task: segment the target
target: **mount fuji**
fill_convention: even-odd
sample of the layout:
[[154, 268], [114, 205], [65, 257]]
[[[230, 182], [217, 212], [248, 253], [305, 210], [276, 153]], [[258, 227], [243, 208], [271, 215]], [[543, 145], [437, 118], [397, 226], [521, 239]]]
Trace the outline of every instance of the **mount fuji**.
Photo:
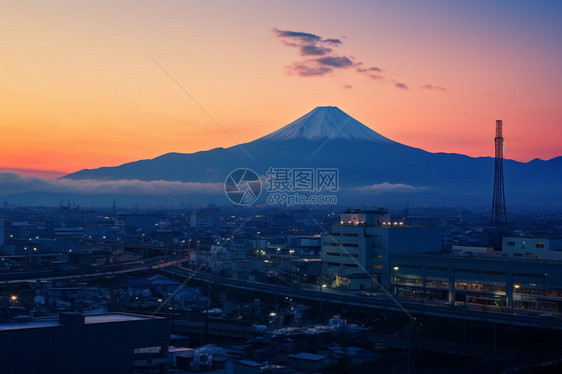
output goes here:
[[345, 113], [336, 107], [318, 107], [295, 121], [276, 131], [259, 139], [265, 141], [282, 141], [298, 139], [317, 140], [331, 140], [340, 139], [360, 141], [371, 141], [383, 143], [395, 143], [391, 140], [384, 137]]
[[[342, 194], [346, 191], [354, 196], [389, 194], [407, 194], [414, 198], [416, 194], [434, 197], [433, 201], [449, 202], [484, 199], [483, 203], [487, 203], [491, 196], [494, 174], [494, 159], [489, 157], [474, 158], [460, 154], [432, 153], [396, 142], [381, 135], [348, 115], [336, 107], [318, 107], [298, 119], [274, 132], [253, 141], [228, 148], [219, 148], [189, 154], [169, 153], [152, 159], [133, 162], [114, 167], [82, 170], [63, 177], [70, 179], [116, 180], [133, 179], [146, 181], [163, 180], [188, 182], [223, 183], [231, 171], [240, 168], [250, 168], [260, 175], [265, 176], [269, 168], [339, 168], [339, 184]], [[523, 202], [538, 201], [545, 203], [552, 199], [562, 200], [562, 156], [547, 161], [537, 160], [525, 163], [509, 160], [504, 160], [506, 198]]]

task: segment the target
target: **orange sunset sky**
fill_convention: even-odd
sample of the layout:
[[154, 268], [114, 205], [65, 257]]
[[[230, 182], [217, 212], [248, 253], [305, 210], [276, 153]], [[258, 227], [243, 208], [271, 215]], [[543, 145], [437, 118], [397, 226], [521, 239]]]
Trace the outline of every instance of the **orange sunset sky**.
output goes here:
[[356, 113], [355, 118], [390, 139], [433, 152], [454, 152], [475, 156], [492, 156], [495, 119], [504, 121], [505, 157], [525, 162], [535, 158], [548, 159], [562, 155], [562, 108], [560, 91], [562, 87], [562, 5], [556, 1], [479, 1], [461, 2], [439, 1], [235, 1], [54, 1], [3, 1], [0, 12], [0, 130], [2, 135], [0, 170], [53, 177], [82, 169], [117, 165], [170, 152], [187, 153], [237, 144], [154, 62], [153, 57], [240, 143], [248, 142], [280, 128], [318, 106], [335, 105], [351, 115], [378, 87], [379, 91]]

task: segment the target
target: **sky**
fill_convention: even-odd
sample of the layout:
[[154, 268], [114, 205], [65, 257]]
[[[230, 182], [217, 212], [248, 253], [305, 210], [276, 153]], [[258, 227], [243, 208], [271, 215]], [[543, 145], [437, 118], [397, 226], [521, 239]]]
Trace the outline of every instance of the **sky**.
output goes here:
[[335, 105], [387, 138], [432, 152], [454, 152], [476, 157], [494, 155], [495, 120], [504, 120], [505, 158], [526, 162], [536, 158], [547, 159], [562, 155], [562, 107], [560, 101], [562, 54], [562, 3], [558, 1], [350, 1], [77, 1], [4, 1], [0, 7], [0, 131], [3, 141], [0, 150], [0, 171], [51, 179], [86, 168], [111, 166], [172, 152], [188, 153], [252, 141], [289, 123], [318, 106]]

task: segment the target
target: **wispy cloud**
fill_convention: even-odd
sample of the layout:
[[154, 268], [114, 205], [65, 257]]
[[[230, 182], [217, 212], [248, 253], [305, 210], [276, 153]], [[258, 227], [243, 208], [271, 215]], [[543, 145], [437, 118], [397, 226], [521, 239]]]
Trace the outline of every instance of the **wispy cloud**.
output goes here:
[[352, 56], [342, 56], [335, 53], [334, 48], [343, 44], [342, 40], [338, 38], [324, 38], [319, 35], [311, 33], [299, 31], [283, 30], [273, 28], [274, 33], [284, 45], [291, 47], [296, 48], [304, 59], [295, 62], [288, 67], [288, 73], [292, 75], [296, 75], [304, 77], [317, 76], [324, 76], [333, 72], [338, 69], [346, 69], [355, 66], [360, 66], [362, 63], [355, 62]]
[[104, 181], [92, 180], [76, 180], [64, 179], [52, 180], [35, 177], [25, 176], [15, 173], [0, 172], [0, 195], [7, 195], [19, 193], [30, 192], [69, 193], [97, 195], [103, 194], [152, 195], [171, 195], [202, 194], [211, 195], [223, 193], [223, 183], [193, 183], [166, 181], [151, 181], [129, 180]]
[[361, 67], [358, 67], [357, 70], [359, 72], [370, 72], [368, 73], [375, 72], [382, 72], [382, 69], [381, 69], [377, 67], [369, 67], [365, 68]]
[[355, 188], [354, 190], [365, 193], [413, 193], [425, 191], [429, 189], [426, 187], [415, 187], [410, 185], [404, 184], [393, 184], [387, 182], [360, 187]]
[[273, 27], [273, 31], [276, 35], [285, 45], [297, 48], [299, 49], [302, 56], [315, 55], [323, 55], [332, 52], [331, 46], [336, 46], [342, 44], [341, 39], [332, 38], [324, 39], [318, 35], [305, 32], [299, 32], [287, 30], [281, 30]]
[[324, 66], [328, 66], [336, 68], [346, 68], [354, 65], [353, 61], [349, 58], [345, 56], [327, 56], [319, 58], [314, 60], [319, 64]]
[[428, 90], [444, 91], [447, 91], [447, 88], [441, 86], [429, 84], [426, 84], [420, 88]]
[[304, 46], [300, 46], [300, 49], [301, 55], [305, 56], [316, 55], [325, 55], [333, 51], [331, 50], [333, 49], [314, 45], [302, 45]]
[[[328, 76], [339, 70], [354, 68], [355, 72], [376, 80], [380, 80], [385, 78], [383, 74], [384, 70], [377, 66], [370, 66], [360, 61], [356, 61], [352, 55], [339, 55], [334, 50], [344, 44], [340, 38], [324, 38], [321, 36], [313, 33], [298, 31], [284, 30], [273, 28], [273, 32], [283, 45], [297, 49], [302, 58], [286, 67], [289, 75], [294, 75], [302, 77], [323, 77]], [[396, 83], [395, 87], [401, 89], [408, 89], [407, 83]], [[348, 85], [344, 85], [343, 88], [352, 88]]]
[[27, 168], [0, 168], [0, 173], [16, 173], [21, 175], [25, 175], [40, 176], [46, 178], [55, 179], [63, 176], [69, 173], [68, 172], [51, 170], [46, 170]]
[[[309, 43], [320, 42], [324, 40], [321, 37], [315, 34], [304, 32], [299, 32], [287, 30], [282, 30], [275, 28], [273, 28], [274, 33], [276, 33], [278, 37], [282, 37], [291, 39], [295, 40], [299, 40], [304, 43]], [[341, 40], [337, 39], [328, 39], [324, 41], [333, 44], [341, 43]]]
[[384, 71], [381, 68], [373, 66], [371, 67], [363, 67], [359, 66], [356, 70], [359, 74], [360, 73], [364, 74], [373, 79], [382, 79], [385, 77], [379, 74]]
[[294, 63], [288, 67], [288, 73], [291, 75], [298, 75], [303, 77], [318, 76], [322, 76], [329, 73], [333, 71], [333, 68], [327, 66], [323, 66], [318, 64], [314, 61], [299, 61]]

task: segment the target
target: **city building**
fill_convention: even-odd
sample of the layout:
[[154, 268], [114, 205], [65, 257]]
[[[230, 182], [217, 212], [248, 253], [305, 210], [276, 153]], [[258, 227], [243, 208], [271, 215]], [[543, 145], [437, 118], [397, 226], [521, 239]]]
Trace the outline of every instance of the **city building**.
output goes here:
[[289, 235], [287, 239], [288, 239], [287, 244], [294, 252], [294, 257], [305, 257], [318, 256], [321, 248], [321, 235], [305, 235], [299, 236], [293, 235]]
[[502, 242], [502, 254], [511, 257], [523, 257], [554, 260], [562, 260], [562, 239], [546, 238], [513, 237], [503, 237]]
[[234, 361], [233, 370], [233, 374], [260, 374], [261, 370], [260, 369], [262, 365], [262, 364], [256, 362], [251, 360], [240, 360], [238, 361]]
[[454, 303], [469, 303], [529, 309], [553, 312], [562, 312], [562, 262], [558, 261], [495, 256], [478, 257], [413, 254], [393, 254], [391, 258], [392, 275], [391, 280], [393, 294], [420, 300], [424, 299]]
[[388, 289], [391, 274], [390, 255], [397, 253], [413, 253], [438, 252], [441, 248], [441, 229], [435, 226], [415, 226], [405, 225], [403, 221], [392, 220], [388, 212], [383, 209], [373, 211], [348, 211], [342, 214], [340, 222], [332, 226], [330, 232], [323, 235], [321, 253], [323, 264], [323, 275], [333, 286], [351, 289], [371, 289], [379, 284]]
[[44, 374], [73, 373], [90, 374], [107, 373], [123, 374], [134, 372], [134, 359], [135, 349], [150, 347], [160, 347], [159, 351], [163, 357], [167, 355], [170, 342], [170, 321], [164, 318], [120, 313], [85, 315], [74, 313], [61, 313], [59, 318], [38, 318], [25, 322], [0, 324], [0, 360], [2, 373], [39, 373]]
[[294, 354], [289, 355], [290, 364], [291, 368], [306, 372], [321, 372], [327, 365], [327, 356], [304, 352], [300, 353]]

